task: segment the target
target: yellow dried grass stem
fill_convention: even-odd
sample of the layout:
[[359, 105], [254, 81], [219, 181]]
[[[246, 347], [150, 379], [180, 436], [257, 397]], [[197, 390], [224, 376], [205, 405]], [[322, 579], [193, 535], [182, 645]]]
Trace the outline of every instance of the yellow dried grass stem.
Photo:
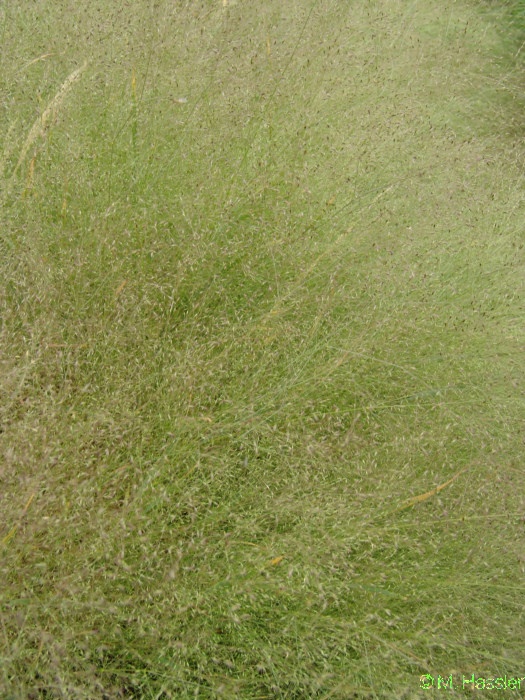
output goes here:
[[13, 173], [13, 178], [15, 177], [20, 167], [24, 161], [30, 148], [38, 138], [44, 136], [50, 123], [55, 117], [65, 97], [87, 66], [87, 60], [84, 64], [72, 72], [66, 79], [54, 97], [50, 102], [42, 114], [35, 121], [26, 139], [21, 151], [17, 164]]
[[31, 60], [26, 64], [23, 67], [20, 72], [24, 71], [32, 65], [40, 61], [45, 60], [51, 56], [54, 55], [52, 51], [48, 53], [44, 54]]
[[397, 511], [406, 509], [417, 504], [422, 502], [435, 495], [445, 488], [451, 484], [462, 474], [466, 471], [466, 467], [457, 473], [450, 479], [444, 483], [425, 493], [411, 498], [406, 500], [401, 506], [396, 509]]

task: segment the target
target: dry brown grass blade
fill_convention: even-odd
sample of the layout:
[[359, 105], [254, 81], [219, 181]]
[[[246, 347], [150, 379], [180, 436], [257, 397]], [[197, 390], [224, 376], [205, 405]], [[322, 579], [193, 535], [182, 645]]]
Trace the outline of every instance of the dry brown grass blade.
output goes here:
[[424, 501], [436, 494], [455, 481], [460, 475], [466, 471], [466, 468], [461, 470], [457, 473], [450, 479], [444, 483], [425, 493], [411, 498], [406, 500], [401, 506], [396, 509], [396, 511], [402, 510]]

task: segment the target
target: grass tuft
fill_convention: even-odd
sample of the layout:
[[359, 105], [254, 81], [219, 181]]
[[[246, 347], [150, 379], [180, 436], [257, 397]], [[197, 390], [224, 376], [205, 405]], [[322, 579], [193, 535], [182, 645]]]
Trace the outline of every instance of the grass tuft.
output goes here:
[[[522, 678], [523, 648], [523, 214], [522, 73], [514, 38], [503, 33], [504, 8], [462, 1], [336, 3], [332, 0], [250, 3], [229, 0], [123, 5], [97, 0], [87, 3], [6, 4], [0, 10], [0, 187], [0, 363], [0, 698], [84, 700], [195, 698], [365, 700], [426, 698], [425, 679], [452, 679], [451, 698], [472, 697], [468, 679], [475, 675], [479, 697], [489, 697], [488, 678]], [[506, 689], [505, 698], [521, 698], [524, 682]]]

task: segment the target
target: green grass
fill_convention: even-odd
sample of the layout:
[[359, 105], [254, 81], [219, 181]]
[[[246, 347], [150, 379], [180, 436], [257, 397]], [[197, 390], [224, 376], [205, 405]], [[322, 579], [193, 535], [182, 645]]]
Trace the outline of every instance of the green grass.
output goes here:
[[525, 3], [521, 0], [485, 0], [487, 8], [493, 10], [495, 15], [499, 20], [498, 25], [501, 31], [505, 33], [506, 37], [518, 42], [516, 47], [519, 50], [524, 38], [523, 33], [525, 29]]
[[[425, 0], [242, 2], [68, 3], [4, 3], [0, 10], [0, 363], [0, 544], [0, 699], [202, 698], [355, 700], [473, 696], [461, 677], [525, 676], [523, 648], [523, 426], [524, 314], [523, 78], [515, 47], [502, 30], [503, 10], [484, 12], [477, 3]], [[423, 690], [421, 675], [454, 676], [455, 690]], [[506, 689], [505, 698], [522, 698], [523, 690]], [[497, 691], [476, 690], [476, 697], [494, 697]]]

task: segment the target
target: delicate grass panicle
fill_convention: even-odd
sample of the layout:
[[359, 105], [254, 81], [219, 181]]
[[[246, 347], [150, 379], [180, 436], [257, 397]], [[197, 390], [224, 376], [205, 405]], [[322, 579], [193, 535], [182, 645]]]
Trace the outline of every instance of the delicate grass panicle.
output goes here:
[[[0, 695], [1, 699], [265, 698], [333, 700], [430, 697], [419, 679], [426, 674], [453, 680], [450, 698], [472, 697], [462, 678], [524, 677], [523, 632], [524, 517], [523, 488], [523, 73], [514, 43], [505, 41], [496, 5], [447, 0], [186, 1], [65, 3], [3, 3], [0, 9], [0, 362], [0, 480]], [[521, 698], [524, 691], [508, 686], [505, 698]], [[489, 697], [478, 680], [477, 697]]]

